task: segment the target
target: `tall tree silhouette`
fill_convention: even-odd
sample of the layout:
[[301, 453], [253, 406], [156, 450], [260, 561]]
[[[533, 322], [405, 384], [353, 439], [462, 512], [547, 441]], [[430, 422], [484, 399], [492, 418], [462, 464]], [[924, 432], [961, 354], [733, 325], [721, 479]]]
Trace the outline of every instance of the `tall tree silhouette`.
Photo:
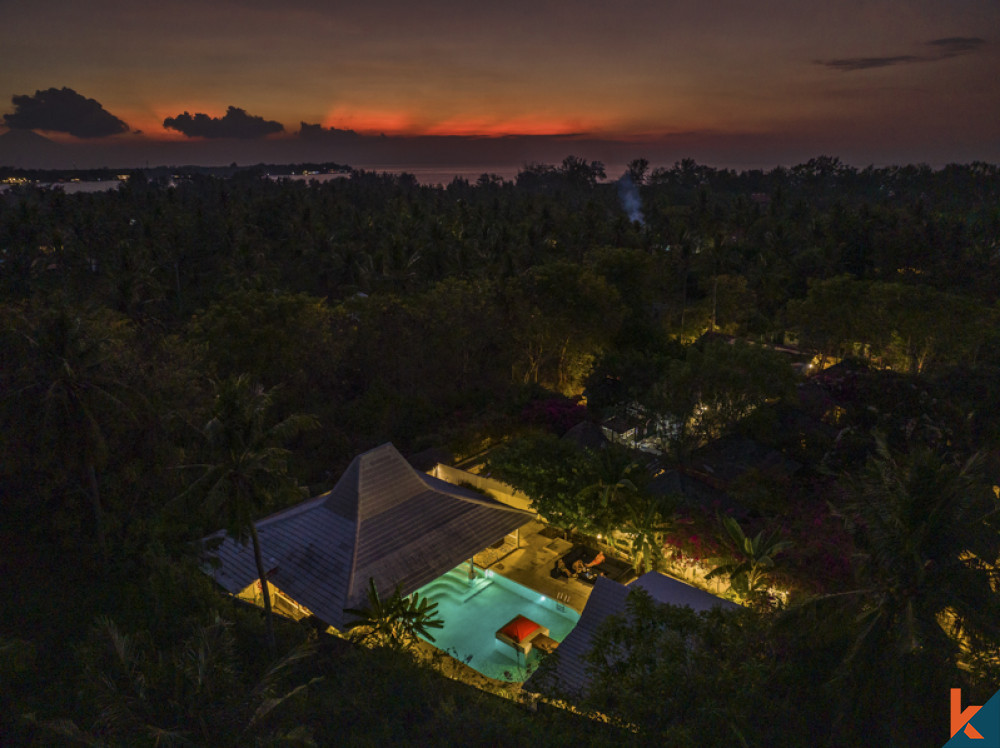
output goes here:
[[306, 728], [277, 726], [269, 718], [280, 705], [318, 681], [319, 677], [293, 687], [286, 686], [289, 675], [314, 654], [314, 644], [307, 641], [271, 663], [255, 683], [248, 682], [241, 674], [236, 640], [230, 623], [220, 618], [196, 626], [189, 636], [167, 648], [158, 647], [148, 632], [124, 633], [112, 619], [101, 616], [81, 649], [82, 681], [95, 718], [92, 727], [82, 728], [68, 718], [36, 722], [48, 733], [69, 739], [76, 744], [95, 746], [124, 745], [183, 746], [314, 745]]
[[215, 400], [212, 416], [203, 430], [213, 462], [201, 466], [206, 470], [185, 494], [204, 494], [207, 511], [221, 519], [227, 534], [242, 544], [251, 541], [265, 608], [268, 642], [273, 654], [275, 647], [270, 597], [260, 543], [255, 523], [260, 514], [303, 495], [303, 491], [288, 471], [287, 459], [290, 452], [283, 446], [303, 431], [319, 427], [313, 415], [294, 414], [277, 423], [270, 423], [273, 390], [267, 391], [252, 382], [247, 375], [240, 375], [215, 383]]
[[948, 462], [930, 450], [922, 447], [902, 456], [891, 453], [882, 435], [876, 435], [877, 455], [869, 461], [863, 473], [850, 483], [852, 497], [843, 514], [859, 548], [858, 589], [848, 596], [859, 608], [857, 619], [861, 626], [851, 652], [860, 654], [874, 647], [890, 646], [902, 654], [924, 649], [949, 660], [959, 657], [963, 642], [977, 644], [1000, 642], [1000, 599], [994, 591], [999, 579], [995, 561], [1000, 555], [1000, 499], [983, 476], [981, 458], [975, 456], [961, 465]]
[[107, 555], [106, 524], [98, 474], [108, 461], [109, 451], [106, 435], [111, 417], [133, 419], [133, 412], [123, 399], [130, 390], [117, 366], [114, 350], [122, 344], [128, 324], [108, 314], [79, 312], [59, 302], [52, 309], [27, 311], [15, 322], [21, 343], [27, 344], [20, 370], [13, 378], [20, 385], [12, 394], [17, 398], [24, 398], [21, 407], [37, 408], [42, 418], [41, 437], [62, 464], [67, 476], [78, 475], [81, 490], [87, 497], [93, 513], [95, 537], [102, 554]]
[[823, 651], [838, 664], [829, 685], [841, 720], [870, 729], [890, 732], [888, 740], [896, 744], [913, 744], [907, 730], [919, 732], [922, 711], [914, 706], [937, 699], [942, 678], [955, 678], [961, 664], [970, 664], [969, 653], [995, 652], [1000, 644], [1000, 600], [996, 560], [1000, 555], [1000, 498], [983, 476], [979, 457], [958, 464], [922, 447], [903, 455], [891, 453], [880, 435], [876, 453], [859, 476], [847, 479], [851, 496], [841, 512], [857, 546], [855, 588], [823, 596], [791, 609], [787, 617], [805, 637], [801, 646], [808, 651]]

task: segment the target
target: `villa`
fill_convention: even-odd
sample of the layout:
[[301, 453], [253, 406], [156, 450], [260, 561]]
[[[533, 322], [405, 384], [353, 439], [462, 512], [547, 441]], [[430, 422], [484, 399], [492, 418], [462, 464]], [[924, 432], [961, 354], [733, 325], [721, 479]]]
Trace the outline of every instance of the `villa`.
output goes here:
[[[365, 607], [369, 577], [373, 579], [380, 595], [391, 595], [398, 584], [406, 596], [470, 559], [481, 550], [500, 541], [533, 519], [533, 513], [506, 505], [493, 498], [416, 471], [391, 444], [385, 444], [356, 457], [332, 490], [256, 522], [269, 586], [276, 611], [297, 619], [310, 615], [340, 631], [346, 626], [345, 609]], [[209, 571], [217, 583], [230, 593], [253, 602], [261, 596], [252, 545], [241, 545], [221, 531], [205, 539], [217, 543], [217, 565]]]
[[[310, 615], [339, 632], [351, 622], [347, 610], [367, 607], [368, 579], [372, 579], [380, 595], [391, 595], [398, 586], [403, 595], [416, 593], [436, 603], [444, 625], [434, 644], [480, 673], [494, 679], [520, 682], [528, 679], [542, 655], [559, 648], [558, 676], [570, 687], [582, 686], [582, 657], [598, 624], [609, 614], [623, 610], [628, 588], [608, 571], [589, 584], [550, 573], [558, 559], [569, 559], [579, 548], [549, 532], [533, 513], [414, 469], [390, 443], [357, 456], [332, 490], [256, 522], [274, 611], [297, 620]], [[216, 548], [217, 563], [208, 571], [227, 592], [260, 606], [262, 598], [252, 546], [240, 544], [220, 531], [204, 540]], [[730, 603], [664, 575], [650, 573], [632, 583], [649, 591], [657, 601], [691, 606], [698, 610]]]

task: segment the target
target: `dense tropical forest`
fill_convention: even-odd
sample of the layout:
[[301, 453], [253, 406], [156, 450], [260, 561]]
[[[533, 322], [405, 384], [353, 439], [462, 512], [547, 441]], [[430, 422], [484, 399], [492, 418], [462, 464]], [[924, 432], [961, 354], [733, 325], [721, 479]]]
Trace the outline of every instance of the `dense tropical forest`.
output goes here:
[[[473, 745], [941, 745], [949, 736], [948, 689], [962, 687], [964, 703], [983, 704], [1000, 686], [1000, 323], [1000, 169], [986, 164], [855, 169], [826, 156], [792, 168], [737, 172], [684, 161], [663, 169], [637, 158], [619, 181], [599, 164], [571, 156], [558, 165], [526, 165], [512, 182], [493, 175], [423, 187], [411, 176], [361, 172], [312, 183], [268, 178], [258, 169], [174, 179], [137, 172], [112, 191], [73, 194], [21, 184], [0, 193], [0, 528], [5, 599], [0, 616], [0, 742], [18, 745], [468, 744]], [[533, 710], [448, 680], [393, 647], [359, 648], [281, 620], [270, 635], [263, 616], [212, 589], [199, 539], [223, 527], [240, 536], [254, 519], [330, 488], [354, 456], [387, 440], [406, 454], [444, 447], [459, 460], [484, 455], [486, 468], [526, 492], [544, 517], [567, 531], [593, 534], [632, 527], [636, 568], [658, 568], [664, 544], [692, 558], [729, 557], [723, 573], [759, 603], [734, 613], [694, 614], [633, 595], [630, 616], [609, 623], [592, 666], [592, 688], [578, 706], [601, 721], [542, 705]], [[612, 448], [599, 455], [557, 438], [579, 423], [639, 415], [661, 468], [685, 472], [722, 438], [750, 439], [799, 466], [778, 475], [751, 469], [725, 488], [742, 510], [738, 521], [639, 490], [652, 475], [645, 460]], [[789, 595], [760, 602], [758, 578], [746, 572], [758, 549], [777, 558], [770, 575]]]

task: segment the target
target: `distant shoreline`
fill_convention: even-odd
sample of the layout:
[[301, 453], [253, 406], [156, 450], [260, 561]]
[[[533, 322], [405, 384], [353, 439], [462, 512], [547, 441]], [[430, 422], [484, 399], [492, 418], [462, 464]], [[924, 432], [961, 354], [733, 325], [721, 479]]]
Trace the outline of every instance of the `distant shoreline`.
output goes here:
[[227, 177], [240, 173], [259, 173], [272, 176], [293, 176], [350, 173], [350, 166], [333, 162], [320, 163], [258, 164], [240, 166], [234, 163], [228, 166], [199, 166], [195, 165], [128, 168], [60, 169], [29, 169], [0, 165], [0, 183], [13, 184], [19, 181], [50, 184], [79, 182], [123, 181], [131, 174], [141, 173], [148, 179], [191, 176], [197, 175]]
[[[317, 179], [323, 181], [332, 177], [345, 177], [356, 171], [397, 174], [412, 174], [419, 184], [426, 186], [446, 186], [456, 179], [464, 179], [474, 184], [484, 173], [512, 182], [525, 165], [505, 164], [460, 165], [368, 164], [353, 166], [331, 162], [318, 163], [265, 164], [218, 166], [164, 166], [116, 169], [112, 168], [84, 169], [28, 169], [0, 165], [0, 190], [19, 184], [50, 187], [62, 187], [68, 191], [92, 191], [96, 189], [110, 189], [139, 172], [149, 180], [159, 180], [201, 176], [228, 178], [238, 174], [256, 174], [273, 178], [285, 177], [297, 180]], [[88, 185], [90, 189], [73, 189], [72, 185]]]

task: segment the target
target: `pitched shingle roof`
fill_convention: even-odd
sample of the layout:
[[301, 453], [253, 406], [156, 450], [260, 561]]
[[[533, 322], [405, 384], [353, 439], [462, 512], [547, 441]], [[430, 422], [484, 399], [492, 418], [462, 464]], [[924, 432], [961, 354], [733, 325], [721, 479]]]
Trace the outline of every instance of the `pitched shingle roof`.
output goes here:
[[561, 440], [571, 442], [582, 448], [597, 450], [605, 448], [609, 443], [600, 426], [590, 421], [583, 421], [570, 428], [561, 438]]
[[746, 517], [749, 512], [745, 507], [726, 493], [697, 478], [674, 469], [661, 470], [647, 485], [647, 491], [656, 496], [676, 496], [688, 507], [701, 509], [710, 512], [718, 512], [740, 518]]
[[579, 621], [559, 645], [555, 653], [555, 670], [540, 678], [537, 671], [531, 675], [523, 685], [524, 689], [530, 691], [541, 690], [547, 692], [554, 691], [565, 692], [572, 697], [583, 692], [588, 682], [586, 673], [587, 659], [592, 639], [599, 625], [608, 617], [624, 611], [628, 587], [605, 577], [598, 577]]
[[[356, 457], [333, 489], [329, 492], [277, 513], [256, 523], [268, 579], [283, 592], [335, 628], [344, 628], [344, 609], [365, 606], [368, 579], [373, 577], [380, 594], [390, 594], [397, 583], [407, 595], [534, 518], [531, 513], [513, 508], [493, 499], [415, 471], [391, 444], [386, 444]], [[224, 537], [217, 553], [220, 564], [212, 573], [216, 581], [229, 592], [237, 593], [258, 578], [251, 545], [240, 545], [221, 532], [210, 537]]]
[[789, 477], [802, 467], [798, 462], [751, 438], [733, 434], [713, 441], [696, 450], [692, 453], [688, 462], [688, 470], [696, 472], [718, 486], [727, 486], [750, 470], [755, 469], [763, 473]]
[[541, 676], [536, 672], [523, 684], [526, 690], [556, 691], [572, 696], [582, 695], [589, 682], [586, 671], [588, 655], [594, 635], [601, 624], [609, 616], [626, 612], [626, 597], [631, 589], [641, 586], [656, 602], [690, 607], [696, 611], [708, 610], [714, 607], [737, 608], [736, 604], [657, 572], [648, 572], [626, 586], [605, 577], [599, 577], [578, 623], [560, 644], [556, 652], [557, 661], [554, 671]]

